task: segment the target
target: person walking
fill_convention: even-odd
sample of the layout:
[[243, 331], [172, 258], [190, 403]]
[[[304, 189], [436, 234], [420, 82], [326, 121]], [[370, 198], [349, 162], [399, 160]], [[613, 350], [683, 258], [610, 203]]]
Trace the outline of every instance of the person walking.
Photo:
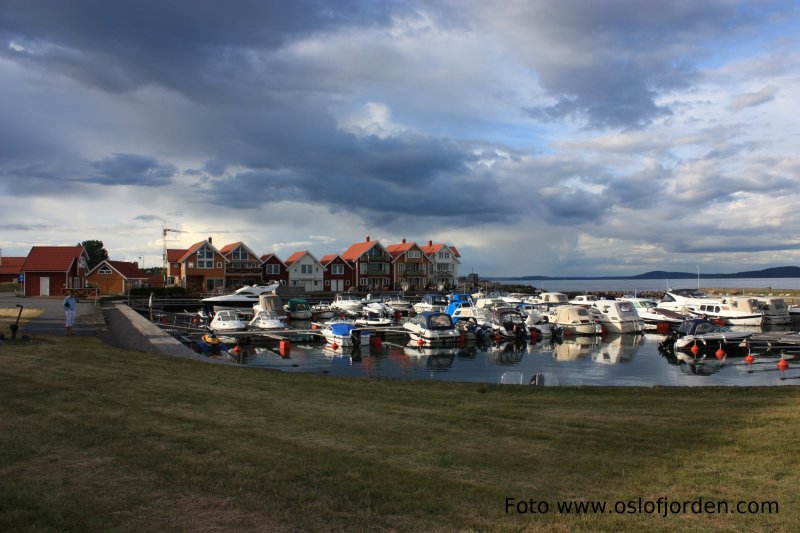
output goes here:
[[69, 290], [64, 300], [64, 308], [66, 319], [66, 336], [74, 336], [72, 331], [75, 314], [77, 306], [77, 303], [72, 291]]

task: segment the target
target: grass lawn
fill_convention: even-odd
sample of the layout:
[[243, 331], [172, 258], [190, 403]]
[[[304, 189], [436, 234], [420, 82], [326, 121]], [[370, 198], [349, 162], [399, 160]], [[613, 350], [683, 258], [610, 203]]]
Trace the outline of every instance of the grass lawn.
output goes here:
[[[796, 387], [748, 388], [544, 388], [337, 378], [212, 365], [113, 349], [94, 338], [48, 337], [0, 346], [0, 531], [238, 531], [253, 530], [276, 531], [643, 531], [795, 531], [800, 520], [797, 446], [800, 433], [800, 390]], [[770, 513], [692, 513], [692, 506], [726, 504], [732, 512], [738, 502], [777, 502]], [[605, 502], [606, 512], [558, 513], [558, 502]], [[661, 498], [686, 511], [676, 514], [642, 513]], [[517, 511], [546, 509], [546, 514]]]

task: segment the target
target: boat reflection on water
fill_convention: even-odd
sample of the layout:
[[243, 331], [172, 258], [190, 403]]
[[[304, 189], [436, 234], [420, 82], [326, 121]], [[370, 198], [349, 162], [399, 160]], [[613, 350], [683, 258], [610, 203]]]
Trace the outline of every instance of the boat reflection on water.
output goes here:
[[426, 370], [437, 371], [447, 370], [451, 368], [459, 346], [419, 346], [415, 345], [409, 345], [404, 348], [404, 352], [408, 357], [420, 359], [425, 357]]
[[607, 334], [601, 338], [600, 346], [592, 355], [593, 360], [598, 363], [605, 364], [614, 364], [630, 362], [645, 339], [643, 335], [617, 334]]
[[573, 336], [568, 338], [555, 340], [553, 344], [553, 358], [558, 361], [572, 361], [583, 358], [590, 357], [592, 353], [596, 351], [600, 345], [602, 337], [594, 335], [589, 336]]
[[525, 341], [513, 340], [496, 343], [492, 343], [487, 346], [486, 352], [489, 360], [497, 364], [505, 365], [516, 364], [521, 362], [526, 351], [527, 346]]

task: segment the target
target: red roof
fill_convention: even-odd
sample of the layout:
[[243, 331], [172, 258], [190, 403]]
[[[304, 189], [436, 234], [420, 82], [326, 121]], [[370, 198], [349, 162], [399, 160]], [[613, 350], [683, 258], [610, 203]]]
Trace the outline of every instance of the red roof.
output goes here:
[[324, 256], [320, 259], [320, 263], [321, 263], [326, 266], [338, 256], [339, 255], [334, 253], [332, 254], [328, 254]]
[[437, 252], [442, 248], [446, 246], [451, 250], [455, 257], [460, 258], [460, 255], [456, 248], [452, 246], [449, 246], [443, 243], [432, 243], [429, 240], [429, 244], [425, 246], [421, 246], [421, 249], [429, 256]]
[[237, 247], [243, 243], [240, 241], [237, 242], [225, 245], [224, 247], [220, 249], [220, 253], [222, 254], [226, 254], [232, 251]]
[[171, 263], [175, 263], [180, 262], [181, 258], [189, 251], [185, 249], [167, 249], [167, 261]]
[[[103, 262], [118, 271], [121, 275], [127, 279], [149, 279], [149, 275], [140, 269], [137, 264], [131, 262], [115, 261], [107, 260]], [[93, 271], [97, 269], [101, 265], [97, 265]]]
[[33, 246], [24, 263], [20, 268], [20, 272], [31, 272], [35, 271], [44, 272], [67, 272], [70, 268], [85, 252], [83, 246]]
[[[202, 246], [206, 244], [214, 251], [221, 254], [208, 240], [203, 240], [192, 245], [185, 252], [176, 262], [182, 262], [187, 259], [189, 255], [190, 255], [196, 251]], [[228, 258], [223, 256], [223, 259], [227, 262], [231, 262]]]
[[365, 240], [365, 241], [351, 245], [343, 254], [341, 254], [344, 259], [348, 261], [354, 261], [358, 259], [365, 253], [373, 247], [380, 244], [379, 241]]
[[289, 266], [300, 259], [303, 255], [307, 254], [310, 252], [303, 250], [305, 251], [299, 251], [294, 253], [290, 256], [284, 262], [286, 266]]
[[274, 258], [275, 259], [279, 262], [285, 266], [286, 266], [283, 260], [280, 259], [276, 254], [272, 253], [268, 253], [261, 256], [260, 259], [264, 264]]
[[7, 275], [13, 274], [15, 275], [20, 273], [20, 268], [24, 263], [27, 257], [14, 257], [7, 256], [0, 258], [0, 275], [4, 274]]
[[414, 242], [405, 242], [403, 243], [390, 245], [386, 246], [386, 250], [394, 257], [398, 257], [407, 251], [414, 246], [416, 246]]

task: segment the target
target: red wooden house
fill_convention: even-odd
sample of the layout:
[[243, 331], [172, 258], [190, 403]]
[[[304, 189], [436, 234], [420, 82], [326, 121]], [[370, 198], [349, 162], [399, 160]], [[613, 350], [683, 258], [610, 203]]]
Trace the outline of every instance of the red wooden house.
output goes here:
[[367, 235], [365, 241], [351, 245], [341, 256], [353, 267], [353, 275], [352, 282], [356, 289], [362, 291], [391, 290], [390, 269], [392, 257], [380, 242], [371, 240]]
[[324, 291], [341, 292], [347, 291], [352, 287], [353, 273], [353, 267], [340, 254], [328, 254], [319, 261], [327, 268], [324, 272]]
[[19, 278], [21, 272], [20, 268], [24, 263], [27, 257], [12, 257], [8, 256], [4, 257], [0, 256], [0, 283], [8, 283], [19, 282]]
[[60, 297], [64, 295], [67, 289], [81, 289], [86, 287], [86, 280], [88, 255], [83, 246], [34, 246], [20, 269], [24, 279], [24, 294], [29, 297], [38, 296], [49, 296]]
[[286, 264], [276, 255], [272, 253], [268, 253], [261, 256], [260, 258], [262, 262], [262, 280], [267, 284], [277, 282], [283, 285], [288, 285], [288, 269]]
[[87, 275], [87, 280], [91, 285], [99, 288], [101, 294], [125, 294], [131, 288], [144, 286], [149, 283], [149, 275], [141, 270], [136, 262], [130, 262], [104, 260], [93, 268]]

